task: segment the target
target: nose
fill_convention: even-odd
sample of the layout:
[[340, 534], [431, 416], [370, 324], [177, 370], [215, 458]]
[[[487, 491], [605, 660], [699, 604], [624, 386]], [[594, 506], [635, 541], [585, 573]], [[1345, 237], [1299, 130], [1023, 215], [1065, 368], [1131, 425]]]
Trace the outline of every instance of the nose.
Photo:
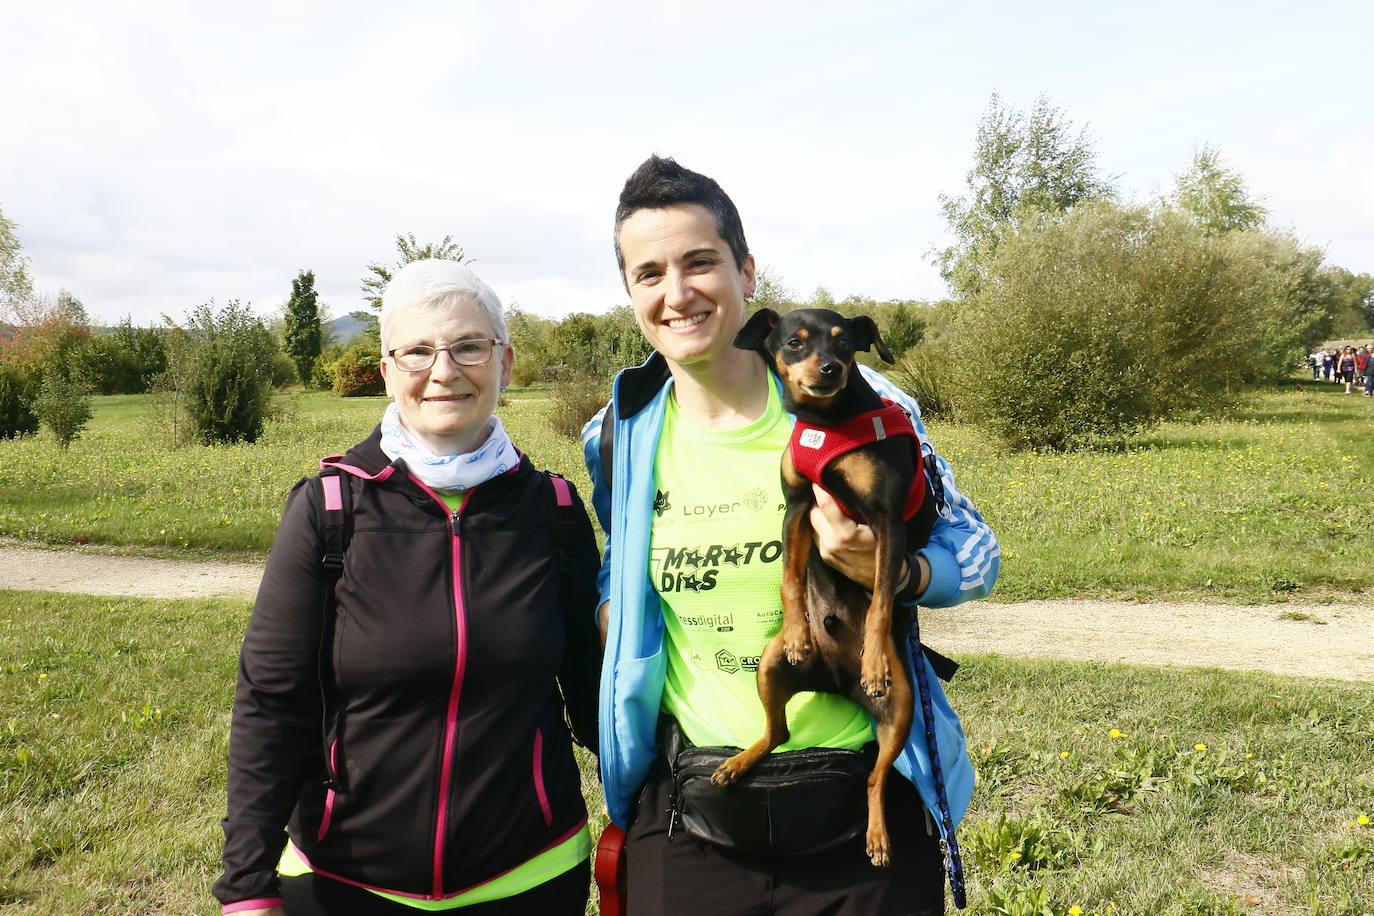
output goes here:
[[436, 357], [434, 365], [430, 368], [430, 378], [435, 381], [442, 382], [453, 378], [461, 373], [461, 368], [454, 359], [450, 350], [443, 348], [436, 351]]
[[835, 361], [824, 361], [820, 364], [818, 372], [825, 378], [832, 378], [838, 375], [841, 370], [841, 364]]
[[668, 284], [665, 293], [664, 303], [666, 307], [677, 311], [681, 311], [688, 307], [695, 299], [695, 291], [688, 275], [680, 273], [671, 273], [666, 279]]

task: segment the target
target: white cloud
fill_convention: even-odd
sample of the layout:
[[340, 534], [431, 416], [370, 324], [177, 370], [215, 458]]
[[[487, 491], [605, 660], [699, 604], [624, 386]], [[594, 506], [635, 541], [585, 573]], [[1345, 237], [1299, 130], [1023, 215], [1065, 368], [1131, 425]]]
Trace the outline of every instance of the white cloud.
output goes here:
[[83, 2], [8, 10], [0, 80], [23, 89], [7, 95], [6, 141], [0, 144], [0, 207], [16, 221], [40, 286], [72, 289], [99, 317], [176, 315], [210, 298], [251, 300], [263, 311], [283, 301], [297, 269], [312, 268], [335, 315], [357, 308], [365, 264], [392, 258], [392, 236], [409, 230], [425, 241], [452, 234], [502, 295], [539, 314], [599, 309], [624, 301], [610, 248], [611, 217], [621, 181], [648, 152], [663, 152], [718, 178], [739, 203], [755, 253], [801, 294], [823, 284], [839, 295], [936, 298], [944, 291], [926, 253], [944, 240], [937, 196], [960, 191], [976, 122], [992, 90], [1023, 106], [1042, 90], [1098, 138], [1104, 168], [1137, 197], [1166, 186], [1199, 142], [1215, 142], [1285, 222], [1351, 269], [1370, 270], [1372, 182], [1366, 163], [1374, 126], [1360, 116], [1374, 87], [1359, 46], [1371, 23], [1367, 9], [1321, 0], [1278, 18], [1253, 5], [1164, 2], [1146, 10], [1075, 1], [1046, 9], [1010, 3], [958, 8], [928, 4], [668, 4], [422, 3], [383, 11], [371, 4], [303, 2], [205, 7], [163, 1], [131, 7]]

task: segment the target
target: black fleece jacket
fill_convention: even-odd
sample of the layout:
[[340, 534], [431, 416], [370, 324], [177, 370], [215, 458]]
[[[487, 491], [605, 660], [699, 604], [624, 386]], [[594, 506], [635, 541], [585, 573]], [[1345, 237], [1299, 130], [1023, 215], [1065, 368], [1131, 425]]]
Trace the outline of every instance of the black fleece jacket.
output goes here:
[[301, 480], [288, 499], [242, 648], [231, 730], [224, 872], [213, 890], [222, 903], [278, 896], [277, 862], [288, 832], [316, 871], [377, 888], [430, 898], [446, 897], [491, 879], [572, 835], [587, 818], [564, 711], [581, 743], [595, 750], [601, 651], [595, 624], [597, 550], [585, 509], [574, 492], [574, 532], [557, 534], [554, 486], [524, 458], [518, 468], [474, 488], [457, 515], [409, 475], [403, 461], [388, 462], [376, 431], [337, 462], [353, 470], [342, 477], [352, 495], [351, 530], [332, 625], [325, 627], [324, 582], [315, 507], [323, 499], [318, 477]]

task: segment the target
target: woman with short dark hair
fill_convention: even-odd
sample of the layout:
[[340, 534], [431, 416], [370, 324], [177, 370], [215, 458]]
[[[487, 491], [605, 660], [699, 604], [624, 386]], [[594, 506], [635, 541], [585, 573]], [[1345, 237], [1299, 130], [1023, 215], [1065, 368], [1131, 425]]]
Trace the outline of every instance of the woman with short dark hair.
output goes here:
[[[864, 849], [862, 792], [841, 799], [842, 830], [833, 831], [814, 816], [815, 836], [783, 835], [746, 851], [728, 829], [708, 840], [681, 818], [679, 745], [742, 748], [763, 733], [763, 711], [754, 682], [760, 654], [781, 625], [782, 496], [778, 465], [794, 423], [782, 406], [778, 385], [758, 353], [732, 347], [757, 278], [735, 205], [714, 180], [654, 156], [627, 180], [616, 214], [616, 252], [638, 325], [656, 352], [641, 366], [620, 372], [611, 402], [583, 430], [596, 510], [609, 539], [600, 578], [602, 623], [608, 642], [602, 685], [601, 770], [611, 820], [628, 831], [624, 844], [630, 914], [934, 914], [944, 912], [943, 850], [968, 802], [974, 781], [961, 729], [924, 657], [917, 661], [930, 676], [929, 709], [917, 710], [910, 738], [885, 793], [893, 866], [875, 869]], [[997, 576], [999, 549], [993, 534], [931, 449], [914, 400], [867, 367], [858, 369], [878, 392], [909, 411], [943, 486], [943, 508], [928, 545], [907, 556], [899, 601], [941, 607], [988, 594]], [[813, 760], [861, 753], [873, 739], [872, 721], [858, 705], [838, 694], [804, 692], [788, 704], [790, 739], [777, 750]], [[828, 502], [811, 514], [822, 558], [868, 589], [874, 581], [872, 533]], [[744, 785], [718, 790], [727, 810]], [[823, 791], [824, 776], [813, 773], [807, 790]], [[813, 815], [823, 806], [801, 803]]]

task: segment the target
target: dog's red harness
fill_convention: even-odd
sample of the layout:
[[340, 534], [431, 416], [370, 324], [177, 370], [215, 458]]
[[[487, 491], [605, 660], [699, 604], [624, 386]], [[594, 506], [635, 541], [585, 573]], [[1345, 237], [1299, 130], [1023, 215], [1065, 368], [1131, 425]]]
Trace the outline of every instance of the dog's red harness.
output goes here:
[[[904, 508], [903, 520], [909, 520], [920, 509], [926, 493], [924, 466], [920, 456], [920, 441], [910, 417], [902, 408], [889, 400], [883, 398], [886, 407], [861, 414], [838, 426], [813, 426], [798, 418], [789, 443], [792, 465], [805, 477], [830, 492], [821, 482], [821, 471], [834, 459], [861, 446], [895, 436], [911, 436], [916, 456], [915, 471]], [[831, 493], [845, 515], [859, 522], [863, 521], [835, 495]]]

